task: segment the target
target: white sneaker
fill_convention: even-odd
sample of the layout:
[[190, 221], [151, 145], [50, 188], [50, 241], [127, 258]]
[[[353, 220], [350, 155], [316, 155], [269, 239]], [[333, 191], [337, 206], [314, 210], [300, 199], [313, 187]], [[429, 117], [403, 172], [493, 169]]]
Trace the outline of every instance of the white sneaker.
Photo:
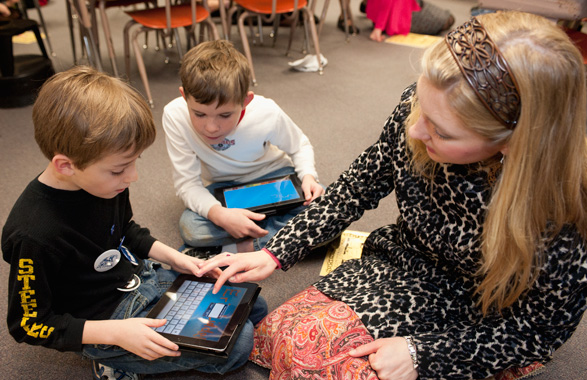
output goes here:
[[141, 375], [129, 372], [121, 371], [101, 364], [94, 360], [92, 363], [92, 374], [94, 380], [138, 380], [143, 379]]
[[[304, 58], [288, 63], [290, 67], [291, 67], [295, 70], [305, 72], [315, 72], [319, 70], [317, 59], [315, 54], [307, 54]], [[327, 65], [328, 61], [322, 54], [320, 54], [322, 66], [323, 67]]]

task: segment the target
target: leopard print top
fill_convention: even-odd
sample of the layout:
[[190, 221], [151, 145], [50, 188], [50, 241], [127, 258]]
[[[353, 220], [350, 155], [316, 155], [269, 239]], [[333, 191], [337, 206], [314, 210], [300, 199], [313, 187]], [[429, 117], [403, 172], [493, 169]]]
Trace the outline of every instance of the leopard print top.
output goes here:
[[440, 165], [432, 188], [429, 180], [412, 175], [408, 167], [409, 160], [406, 148], [404, 125], [415, 89], [414, 84], [404, 91], [401, 102], [387, 121], [379, 140], [360, 155], [316, 203], [309, 207], [276, 235], [265, 247], [279, 259], [284, 271], [310, 253], [312, 249], [338, 235], [366, 210], [377, 208], [379, 200], [395, 190], [400, 216], [396, 222], [373, 231], [366, 241], [362, 259], [348, 261], [316, 283], [316, 287], [332, 298], [343, 301], [352, 307], [375, 338], [412, 335], [418, 349], [420, 379], [482, 379], [508, 368], [525, 366], [535, 361], [545, 362], [571, 335], [580, 321], [586, 307], [587, 289], [587, 246], [573, 226], [566, 226], [548, 247], [544, 265], [532, 289], [507, 310], [483, 317], [475, 304], [474, 290], [479, 282], [474, 275], [480, 260], [480, 239], [483, 221], [491, 191], [486, 172], [477, 170], [478, 166]]

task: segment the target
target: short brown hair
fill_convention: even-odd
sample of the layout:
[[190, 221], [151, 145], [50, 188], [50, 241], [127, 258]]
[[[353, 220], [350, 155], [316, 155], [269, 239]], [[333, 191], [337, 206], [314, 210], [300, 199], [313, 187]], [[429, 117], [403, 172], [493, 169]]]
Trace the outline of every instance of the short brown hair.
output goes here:
[[126, 151], [133, 149], [134, 153], [141, 152], [154, 142], [156, 135], [156, 129], [150, 108], [142, 96], [124, 82], [89, 67], [79, 66], [54, 75], [42, 87], [33, 108], [33, 118], [35, 139], [44, 155], [50, 160], [57, 154], [63, 154], [69, 158], [78, 169], [83, 169], [107, 155]]
[[180, 71], [180, 76], [185, 95], [193, 97], [196, 102], [203, 104], [210, 104], [218, 100], [218, 106], [231, 102], [238, 104], [243, 104], [248, 92], [251, 73], [250, 66], [243, 54], [236, 50], [231, 42], [223, 40], [203, 42], [193, 48], [184, 55]]

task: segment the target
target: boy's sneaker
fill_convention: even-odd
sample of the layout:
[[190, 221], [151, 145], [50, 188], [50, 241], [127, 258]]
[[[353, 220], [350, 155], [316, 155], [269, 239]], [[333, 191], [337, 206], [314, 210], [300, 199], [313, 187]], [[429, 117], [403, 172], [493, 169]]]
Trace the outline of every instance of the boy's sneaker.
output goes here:
[[133, 373], [115, 369], [101, 364], [96, 361], [92, 361], [92, 374], [94, 380], [141, 380], [142, 376], [138, 374]]
[[198, 247], [193, 247], [185, 245], [181, 251], [181, 253], [194, 257], [204, 260], [206, 260], [222, 252], [222, 246]]

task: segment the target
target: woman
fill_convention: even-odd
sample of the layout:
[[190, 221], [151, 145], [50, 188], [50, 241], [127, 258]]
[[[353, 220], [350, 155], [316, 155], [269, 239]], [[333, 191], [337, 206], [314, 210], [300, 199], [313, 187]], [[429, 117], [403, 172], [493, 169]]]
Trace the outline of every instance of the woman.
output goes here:
[[420, 34], [436, 35], [450, 28], [453, 24], [455, 20], [453, 15], [447, 10], [439, 7], [428, 1], [426, 3], [422, 0], [369, 0], [366, 5], [366, 15], [373, 23], [373, 29], [370, 35], [370, 39], [377, 42], [381, 42], [387, 38], [385, 34], [391, 36], [399, 34], [406, 35], [410, 32]]
[[[253, 360], [272, 368], [272, 377], [334, 377], [373, 378], [372, 369], [380, 379], [482, 379], [516, 366], [530, 370], [549, 360], [553, 352], [571, 336], [587, 306], [587, 146], [586, 142], [587, 102], [582, 56], [559, 27], [538, 16], [515, 12], [480, 15], [449, 33], [446, 39], [427, 50], [422, 61], [422, 74], [416, 86], [409, 87], [386, 124], [379, 140], [362, 154], [316, 203], [291, 221], [266, 246], [266, 251], [215, 257], [201, 268], [200, 274], [219, 266], [229, 265], [217, 282], [216, 288], [227, 279], [235, 282], [260, 280], [270, 275], [277, 267], [287, 270], [315, 247], [337, 236], [366, 210], [376, 208], [379, 200], [395, 190], [400, 216], [396, 223], [374, 230], [365, 243], [362, 259], [348, 261], [307, 290], [273, 312], [257, 327]], [[326, 343], [328, 350], [308, 354], [308, 341]], [[312, 307], [336, 304], [325, 316]], [[334, 309], [344, 316], [332, 325]]]

